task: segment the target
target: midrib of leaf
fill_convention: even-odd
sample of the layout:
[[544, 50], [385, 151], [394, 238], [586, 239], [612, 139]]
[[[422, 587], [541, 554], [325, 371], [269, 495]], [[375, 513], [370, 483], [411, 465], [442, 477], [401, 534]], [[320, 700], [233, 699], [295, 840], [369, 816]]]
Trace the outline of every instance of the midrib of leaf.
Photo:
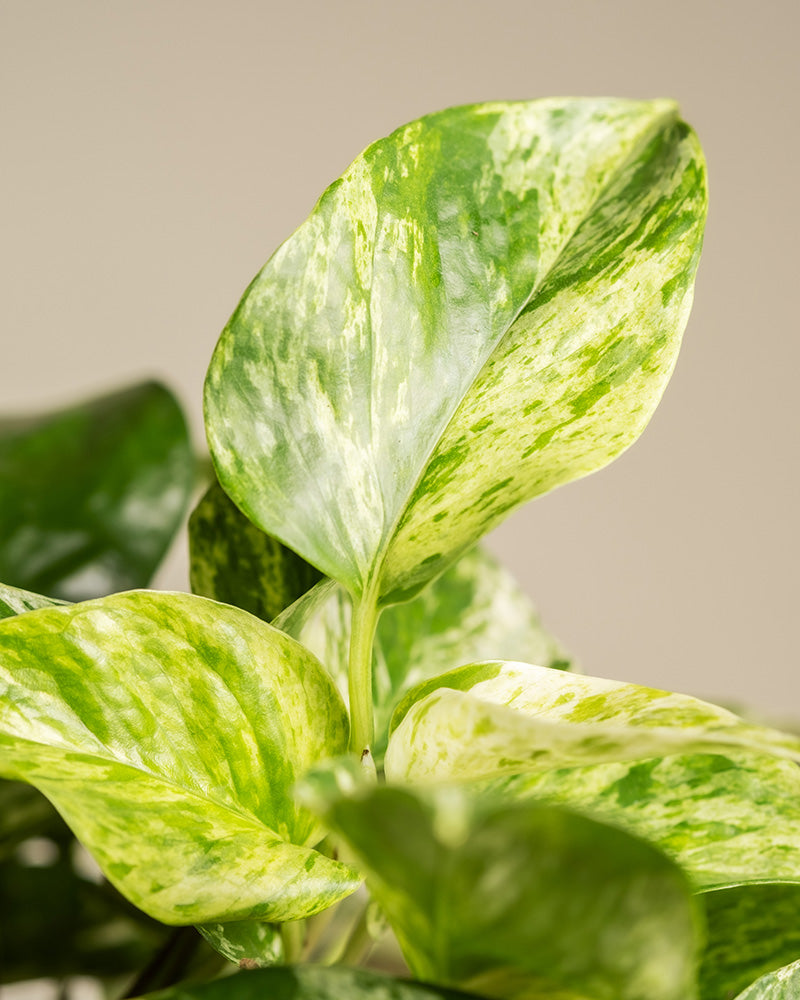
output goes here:
[[[204, 795], [142, 765], [114, 757], [109, 750], [108, 757], [94, 751], [75, 750], [68, 747], [59, 747], [36, 740], [14, 736], [10, 738], [15, 742], [41, 747], [48, 751], [58, 751], [96, 762], [106, 766], [110, 764], [143, 775], [167, 787], [175, 789], [186, 797], [202, 803], [210, 803], [231, 814], [244, 820], [258, 830], [263, 830], [288, 843], [284, 837], [267, 825], [255, 814], [236, 807], [229, 802], [224, 801], [212, 794]], [[28, 780], [23, 778], [16, 778], [14, 780]]]
[[[538, 270], [529, 296], [522, 302], [503, 332], [494, 342], [488, 345], [468, 384], [458, 398], [454, 398], [452, 406], [441, 422], [415, 478], [407, 491], [403, 506], [399, 508], [388, 529], [384, 528], [383, 539], [373, 562], [373, 566], [362, 592], [367, 592], [376, 585], [379, 594], [385, 561], [397, 532], [425, 475], [431, 459], [457, 414], [464, 399], [469, 396], [474, 386], [482, 375], [488, 361], [502, 346], [516, 322], [548, 281], [578, 232], [604, 200], [609, 190], [654, 138], [665, 122], [678, 120], [677, 106], [671, 103], [669, 109], [661, 112], [633, 145], [627, 155], [608, 177], [560, 245], [548, 268], [540, 274]], [[370, 404], [370, 440], [373, 441], [374, 412]], [[370, 339], [370, 369], [374, 357], [372, 336]], [[353, 595], [356, 600], [361, 601], [361, 595]], [[371, 398], [374, 381], [370, 381]], [[375, 251], [375, 241], [373, 241], [373, 262]], [[379, 608], [383, 606], [379, 597]]]

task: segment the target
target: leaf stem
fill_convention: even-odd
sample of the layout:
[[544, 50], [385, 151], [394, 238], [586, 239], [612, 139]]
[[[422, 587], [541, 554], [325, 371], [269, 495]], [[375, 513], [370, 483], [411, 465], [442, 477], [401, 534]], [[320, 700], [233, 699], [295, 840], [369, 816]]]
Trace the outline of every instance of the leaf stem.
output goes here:
[[372, 650], [378, 614], [376, 586], [371, 585], [353, 602], [348, 671], [351, 723], [350, 750], [361, 756], [371, 748], [374, 734], [372, 687]]

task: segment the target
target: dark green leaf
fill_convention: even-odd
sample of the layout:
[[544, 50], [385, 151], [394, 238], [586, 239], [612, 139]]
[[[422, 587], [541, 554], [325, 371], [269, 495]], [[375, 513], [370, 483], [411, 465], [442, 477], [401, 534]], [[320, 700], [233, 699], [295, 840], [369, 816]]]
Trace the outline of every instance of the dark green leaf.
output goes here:
[[[800, 885], [780, 884], [759, 884], [741, 886], [705, 893], [700, 898], [705, 907], [708, 929], [708, 940], [700, 970], [700, 1000], [726, 1000], [733, 997], [759, 977], [800, 958]], [[800, 988], [796, 994], [786, 994], [793, 997], [800, 996]]]
[[386, 603], [412, 595], [520, 503], [606, 464], [634, 441], [647, 422], [672, 371], [689, 307], [706, 209], [704, 167], [698, 142], [671, 102], [600, 99], [559, 99], [454, 108], [413, 122], [369, 147], [323, 195], [308, 220], [284, 243], [249, 287], [217, 345], [205, 385], [206, 424], [212, 453], [222, 487], [253, 521], [359, 597], [368, 593]]
[[217, 482], [209, 488], [189, 519], [190, 579], [193, 592], [244, 609], [268, 622], [312, 588], [321, 578], [321, 573], [275, 539], [265, 534], [248, 520], [229, 499]]
[[359, 882], [350, 869], [312, 850], [323, 834], [314, 818], [294, 801], [292, 790], [297, 779], [319, 759], [345, 752], [348, 726], [345, 710], [331, 682], [315, 658], [287, 636], [242, 611], [189, 595], [133, 592], [68, 607], [31, 611], [0, 623], [0, 773], [34, 784], [50, 798], [120, 891], [155, 918], [172, 923], [205, 923], [241, 919], [283, 920], [307, 917], [353, 891]]
[[194, 460], [183, 416], [173, 396], [160, 384], [146, 383], [45, 416], [0, 422], [0, 579], [11, 585], [74, 601], [147, 584], [178, 527], [194, 483]]
[[347, 797], [337, 796], [330, 783], [313, 778], [307, 794], [322, 802], [327, 821], [343, 835], [368, 871], [368, 883], [392, 926], [413, 972], [421, 978], [474, 989], [487, 996], [571, 1000], [690, 1000], [694, 995], [697, 924], [686, 878], [677, 867], [653, 847], [618, 830], [555, 807], [470, 799], [463, 790], [445, 788], [424, 796], [385, 785]]

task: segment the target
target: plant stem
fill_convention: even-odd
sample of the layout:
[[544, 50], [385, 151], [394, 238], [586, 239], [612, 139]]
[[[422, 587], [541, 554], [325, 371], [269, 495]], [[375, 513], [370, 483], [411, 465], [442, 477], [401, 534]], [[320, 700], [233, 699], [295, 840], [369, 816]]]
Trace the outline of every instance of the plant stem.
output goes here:
[[284, 959], [286, 964], [292, 964], [296, 962], [302, 952], [305, 932], [305, 926], [304, 921], [300, 920], [284, 922], [281, 926], [281, 933], [284, 949]]
[[349, 695], [351, 720], [350, 750], [361, 756], [370, 749], [373, 741], [374, 731], [372, 689], [372, 649], [378, 615], [376, 588], [371, 584], [358, 600], [354, 599], [349, 654]]
[[338, 960], [338, 964], [349, 965], [358, 965], [373, 944], [368, 927], [368, 901], [361, 912], [348, 937], [341, 955]]

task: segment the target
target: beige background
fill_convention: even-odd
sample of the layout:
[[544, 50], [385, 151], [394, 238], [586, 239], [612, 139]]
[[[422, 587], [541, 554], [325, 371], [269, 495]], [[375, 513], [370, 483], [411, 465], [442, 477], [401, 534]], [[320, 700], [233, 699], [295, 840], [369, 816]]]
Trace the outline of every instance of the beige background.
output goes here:
[[[0, 411], [41, 409], [144, 376], [158, 375], [174, 387], [189, 410], [198, 442], [202, 442], [200, 392], [204, 369], [219, 331], [254, 272], [311, 208], [319, 193], [369, 141], [420, 114], [465, 101], [569, 94], [676, 97], [705, 144], [712, 186], [711, 212], [694, 311], [676, 375], [645, 437], [611, 468], [539, 500], [510, 519], [489, 542], [517, 573], [551, 625], [591, 672], [748, 702], [767, 712], [800, 717], [797, 645], [797, 374], [798, 92], [796, 3], [535, 0], [282, 3], [194, 0], [17, 0], [0, 6], [2, 175]], [[162, 585], [184, 587], [183, 554], [179, 550], [159, 577]]]

